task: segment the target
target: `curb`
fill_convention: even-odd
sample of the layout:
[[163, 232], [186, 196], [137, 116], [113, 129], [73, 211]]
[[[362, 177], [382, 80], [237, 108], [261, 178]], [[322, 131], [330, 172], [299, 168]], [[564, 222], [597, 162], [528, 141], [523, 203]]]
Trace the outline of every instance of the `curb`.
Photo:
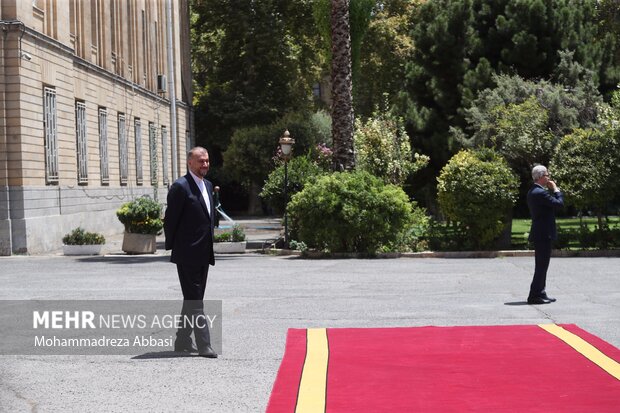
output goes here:
[[303, 257], [303, 255], [301, 251], [297, 250], [279, 249], [274, 248], [270, 248], [268, 249], [258, 249], [254, 252], [261, 253], [266, 255], [283, 256], [296, 256]]
[[[518, 257], [534, 257], [534, 250], [509, 250], [487, 251], [434, 251], [412, 252], [396, 252], [371, 254], [359, 253], [329, 253], [318, 251], [305, 251], [271, 248], [263, 248], [264, 243], [255, 242], [247, 244], [245, 252], [277, 256], [293, 256], [305, 259], [361, 259], [432, 258], [460, 259]], [[552, 250], [552, 257], [620, 257], [620, 249], [616, 250]], [[153, 254], [130, 254], [117, 250], [104, 251], [99, 257], [152, 257], [157, 256], [164, 257], [170, 255], [170, 251], [159, 249]], [[49, 255], [63, 256], [62, 252], [58, 251]]]
[[[296, 256], [306, 259], [370, 259], [411, 258], [453, 258], [457, 259], [519, 257], [534, 257], [534, 250], [510, 250], [488, 251], [441, 251], [409, 252], [401, 253], [397, 252], [389, 253], [379, 253], [372, 255], [361, 253], [327, 253], [319, 251], [307, 251], [301, 252], [296, 250], [274, 249], [256, 250], [267, 255], [286, 256]], [[552, 250], [552, 257], [620, 257], [620, 250], [583, 250], [579, 251], [557, 250]]]

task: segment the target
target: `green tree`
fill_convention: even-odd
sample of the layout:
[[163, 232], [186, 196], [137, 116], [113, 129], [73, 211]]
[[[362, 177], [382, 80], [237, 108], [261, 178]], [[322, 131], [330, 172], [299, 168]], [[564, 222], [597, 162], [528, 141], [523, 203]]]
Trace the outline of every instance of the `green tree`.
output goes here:
[[510, 211], [516, 200], [518, 181], [506, 162], [500, 155], [490, 150], [463, 150], [453, 156], [442, 170], [438, 180], [438, 199], [441, 210], [447, 219], [456, 222], [462, 231], [466, 231], [471, 247], [476, 249], [480, 248], [485, 249], [492, 247], [494, 241], [502, 232], [506, 224], [506, 218], [510, 215]]
[[[503, 113], [498, 107], [513, 104], [521, 104], [536, 97], [540, 110], [548, 113], [547, 123], [543, 126], [554, 135], [556, 141], [576, 128], [588, 128], [596, 126], [598, 122], [598, 108], [602, 102], [602, 97], [594, 85], [591, 72], [572, 60], [572, 53], [568, 52], [564, 53], [560, 52], [562, 59], [552, 76], [556, 83], [545, 80], [531, 81], [518, 76], [501, 75], [493, 77], [495, 87], [483, 90], [469, 108], [464, 111], [468, 134], [456, 128], [451, 128], [452, 132], [462, 144], [468, 147], [489, 146], [496, 129], [497, 114]], [[539, 158], [531, 161], [541, 161]]]
[[548, 129], [548, 111], [542, 108], [536, 97], [531, 97], [522, 103], [512, 104], [505, 106], [498, 106], [492, 109], [492, 115], [496, 120], [495, 129], [491, 139], [495, 148], [515, 169], [528, 171], [534, 160], [543, 160], [548, 159], [555, 145], [553, 134]]
[[307, 109], [312, 106], [312, 84], [319, 78], [320, 68], [317, 53], [318, 34], [312, 20], [312, 2], [308, 0], [289, 2], [274, 0], [253, 1], [249, 0], [193, 0], [192, 4], [192, 64], [194, 69], [197, 143], [210, 149], [214, 165], [219, 166], [222, 161], [220, 153], [227, 149], [234, 129], [269, 124], [288, 112]]
[[[362, 43], [368, 29], [372, 14], [373, 9], [376, 5], [376, 0], [355, 0], [349, 2], [349, 21], [351, 44], [351, 70], [354, 87], [357, 82], [362, 53]], [[315, 22], [323, 40], [324, 54], [327, 63], [331, 68], [332, 40], [332, 23], [331, 19], [332, 5], [332, 0], [314, 0], [314, 6], [313, 10]]]
[[357, 120], [354, 138], [356, 150], [356, 164], [358, 169], [365, 171], [384, 180], [384, 182], [402, 186], [409, 175], [414, 173], [426, 166], [429, 160], [427, 156], [416, 153], [412, 154], [409, 138], [405, 129], [403, 119], [387, 114], [376, 113], [373, 117], [364, 122]]
[[479, 91], [493, 86], [493, 73], [517, 74], [527, 80], [549, 79], [562, 58], [560, 52], [566, 50], [573, 52], [575, 61], [592, 71], [594, 85], [599, 86], [601, 70], [606, 70], [603, 58], [603, 50], [606, 45], [598, 41], [599, 31], [596, 10], [597, 1], [591, 0], [499, 0], [491, 2], [484, 0], [438, 0], [421, 3], [414, 14], [412, 36], [415, 47], [407, 73], [405, 104], [411, 127], [413, 143], [431, 156], [432, 166], [441, 167], [457, 147], [448, 131], [449, 127], [463, 128], [465, 124], [464, 112], [476, 97]]
[[601, 75], [601, 90], [603, 94], [607, 96], [614, 90], [620, 82], [620, 0], [601, 0], [597, 2], [599, 29], [599, 41], [604, 45], [603, 50], [602, 64], [600, 69]]
[[445, 0], [421, 2], [414, 11], [412, 25], [412, 39], [415, 46], [407, 69], [405, 91], [405, 109], [411, 128], [412, 145], [430, 156], [434, 170], [439, 170], [447, 161], [454, 148], [447, 134], [449, 125], [461, 125], [463, 120], [458, 120], [458, 110], [462, 105], [460, 87], [468, 67], [467, 51], [472, 48], [473, 34], [472, 26], [474, 17], [470, 0], [449, 1]]
[[555, 82], [545, 80], [531, 81], [516, 75], [499, 75], [493, 77], [495, 86], [481, 91], [470, 107], [464, 110], [468, 133], [464, 133], [457, 128], [451, 130], [464, 146], [487, 146], [493, 137], [496, 121], [497, 107], [512, 104], [520, 104], [535, 97], [541, 110], [548, 112], [548, 120], [545, 126], [558, 140], [563, 136], [576, 128], [585, 128], [594, 127], [598, 121], [598, 108], [603, 98], [595, 87], [591, 72], [572, 60], [572, 53], [568, 52], [564, 53], [560, 52], [562, 59], [552, 75]]
[[352, 101], [351, 32], [349, 18], [349, 0], [331, 0], [331, 67], [332, 125], [332, 137], [334, 152], [333, 157], [334, 169], [338, 171], [351, 170], [355, 167], [354, 146], [353, 137], [354, 115]]
[[598, 119], [600, 125], [602, 129], [614, 129], [612, 130], [620, 129], [620, 89], [611, 94], [611, 99], [609, 104], [603, 103], [599, 104], [597, 110], [599, 114]]
[[[363, 39], [360, 55], [363, 57], [360, 62], [358, 75], [354, 77], [353, 91], [355, 112], [358, 117], [370, 117], [376, 109], [386, 111], [397, 103], [397, 98], [403, 87], [405, 77], [407, 61], [413, 50], [413, 44], [410, 34], [410, 24], [415, 4], [419, 1], [403, 0], [393, 0], [388, 2], [375, 2], [368, 29]], [[389, 106], [382, 107], [385, 100]]]
[[289, 130], [291, 136], [295, 139], [294, 152], [303, 155], [315, 149], [320, 139], [324, 134], [319, 116], [303, 112], [299, 113], [291, 113], [268, 125], [248, 127], [236, 129], [232, 137], [230, 145], [224, 154], [225, 170], [230, 177], [246, 185], [253, 184], [260, 189], [273, 168], [274, 157], [277, 161], [279, 148], [278, 141], [285, 130]]
[[620, 190], [620, 129], [610, 128], [604, 131], [591, 129], [587, 130], [579, 129], [573, 133], [564, 137], [560, 142], [550, 165], [550, 170], [566, 195], [566, 202], [582, 210], [593, 210], [597, 216], [599, 228], [603, 227], [603, 218], [607, 209]]
[[303, 190], [306, 184], [326, 172], [317, 162], [313, 160], [311, 155], [294, 157], [287, 165], [287, 199], [285, 200], [283, 189], [285, 184], [284, 173], [284, 164], [279, 164], [269, 175], [262, 189], [260, 195], [275, 212], [279, 213], [283, 213], [286, 207], [285, 203], [295, 194]]

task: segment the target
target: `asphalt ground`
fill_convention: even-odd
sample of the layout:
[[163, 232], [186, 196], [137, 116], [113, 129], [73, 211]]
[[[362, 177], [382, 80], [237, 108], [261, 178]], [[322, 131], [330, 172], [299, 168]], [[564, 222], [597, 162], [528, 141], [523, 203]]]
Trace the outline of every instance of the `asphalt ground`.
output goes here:
[[[511, 257], [486, 259], [407, 258], [389, 259], [327, 259], [309, 260], [293, 257], [246, 254], [219, 256], [210, 271], [206, 299], [223, 300], [223, 354], [217, 359], [163, 355], [153, 357], [68, 355], [64, 356], [0, 356], [0, 412], [261, 412], [265, 409], [283, 353], [287, 328], [344, 327], [506, 325], [553, 323], [573, 323], [616, 346], [620, 346], [620, 258], [552, 258], [548, 278], [548, 293], [559, 300], [554, 304], [529, 306], [525, 302], [533, 270], [533, 257]], [[175, 268], [162, 253], [149, 256], [66, 257], [59, 255], [0, 258], [0, 300], [157, 300], [178, 299], [181, 295]]]

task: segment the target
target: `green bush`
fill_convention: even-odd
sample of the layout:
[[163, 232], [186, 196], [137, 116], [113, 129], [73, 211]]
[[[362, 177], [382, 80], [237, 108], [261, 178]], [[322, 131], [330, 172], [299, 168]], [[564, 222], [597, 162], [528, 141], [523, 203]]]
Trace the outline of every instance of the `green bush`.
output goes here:
[[292, 197], [287, 209], [290, 218], [292, 237], [310, 247], [332, 252], [359, 252], [373, 254], [380, 250], [392, 250], [403, 247], [402, 243], [415, 237], [415, 226], [424, 225], [424, 214], [417, 210], [414, 215], [415, 204], [410, 201], [402, 189], [394, 185], [386, 185], [379, 179], [366, 172], [357, 171], [353, 172], [342, 172], [321, 176], [315, 181], [307, 184], [303, 190]]
[[292, 239], [289, 243], [289, 248], [292, 250], [297, 250], [301, 252], [303, 252], [307, 251], [308, 247], [307, 246], [304, 242], [293, 240]]
[[[293, 194], [301, 191], [307, 182], [322, 174], [323, 170], [307, 156], [300, 156], [292, 159], [288, 164], [288, 174], [287, 197], [290, 200]], [[260, 195], [273, 210], [277, 213], [282, 213], [285, 207], [284, 190], [284, 164], [280, 164], [277, 168], [270, 173]]]
[[295, 139], [293, 154], [305, 154], [314, 149], [318, 143], [322, 142], [326, 134], [324, 124], [317, 120], [323, 118], [318, 115], [313, 115], [306, 113], [291, 113], [271, 124], [237, 129], [232, 136], [231, 143], [223, 154], [225, 171], [232, 178], [242, 183], [254, 183], [261, 186], [273, 168], [273, 159], [279, 155], [279, 139], [287, 129], [290, 133], [291, 137]]
[[235, 242], [240, 242], [245, 241], [246, 237], [246, 236], [241, 226], [240, 226], [236, 224], [233, 226], [232, 233], [232, 241]]
[[573, 205], [577, 208], [583, 210], [591, 209], [595, 211], [601, 225], [603, 216], [607, 208], [620, 193], [620, 132], [612, 129], [605, 131], [579, 129], [561, 139], [549, 168], [552, 176], [564, 193], [567, 204]]
[[223, 233], [215, 234], [214, 237], [214, 242], [218, 243], [219, 242], [232, 242], [232, 232], [221, 232]]
[[577, 237], [582, 248], [609, 249], [620, 248], [620, 227], [611, 227], [604, 223], [601, 228], [598, 227], [592, 230], [589, 229], [587, 225], [581, 225]]
[[458, 251], [471, 249], [468, 240], [468, 236], [466, 228], [455, 223], [445, 223], [431, 220], [428, 230], [425, 235], [430, 250], [435, 251]]
[[492, 150], [464, 150], [455, 155], [442, 170], [438, 179], [438, 198], [440, 209], [448, 220], [456, 222], [468, 234], [464, 248], [483, 249], [491, 248], [496, 238], [501, 234], [510, 211], [516, 200], [518, 185], [518, 180], [508, 166], [505, 160]]
[[[597, 225], [594, 229], [590, 229], [584, 222], [578, 229], [565, 229], [559, 226], [558, 229], [558, 238], [554, 242], [554, 248], [561, 249], [577, 248], [582, 249], [598, 249], [600, 250], [620, 248], [620, 227], [611, 227], [605, 223], [600, 229]], [[529, 247], [533, 250], [533, 244]]]
[[105, 244], [105, 239], [103, 235], [98, 233], [86, 232], [82, 227], [77, 227], [72, 231], [64, 236], [62, 239], [63, 244], [68, 245], [100, 245]]
[[163, 221], [161, 220], [162, 206], [148, 196], [144, 196], [123, 204], [116, 212], [118, 218], [125, 228], [125, 232], [144, 234], [158, 234], [163, 227]]
[[246, 237], [245, 233], [242, 227], [237, 224], [234, 224], [232, 230], [233, 231], [228, 231], [217, 234], [214, 235], [214, 242], [241, 242], [245, 241]]
[[[553, 241], [553, 248], [558, 249], [565, 250], [570, 248], [571, 241], [578, 238], [578, 232], [570, 229], [571, 228], [563, 228], [559, 225], [557, 228], [557, 239]], [[526, 244], [530, 250], [534, 250], [534, 244], [530, 241], [526, 239]]]
[[[609, 217], [603, 221], [602, 231], [598, 226], [598, 221], [596, 217], [581, 217], [557, 218], [557, 239], [553, 244], [554, 249], [609, 249], [620, 248], [620, 217]], [[524, 249], [533, 249], [534, 245], [527, 240], [531, 223], [531, 219], [515, 219], [512, 226], [513, 232], [513, 247]]]
[[358, 119], [356, 123], [354, 138], [356, 151], [356, 167], [360, 170], [366, 171], [382, 179], [386, 182], [402, 186], [408, 176], [427, 166], [430, 157], [418, 153], [412, 154], [409, 137], [406, 131], [403, 119], [389, 114], [374, 113], [373, 117], [363, 122]]

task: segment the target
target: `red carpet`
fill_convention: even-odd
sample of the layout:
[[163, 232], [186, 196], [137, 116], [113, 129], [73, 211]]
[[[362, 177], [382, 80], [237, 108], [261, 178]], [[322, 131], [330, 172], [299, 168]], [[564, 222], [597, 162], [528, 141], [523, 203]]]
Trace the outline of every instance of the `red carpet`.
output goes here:
[[288, 333], [285, 352], [267, 408], [267, 413], [324, 411], [328, 413], [347, 412], [514, 412], [538, 411], [559, 412], [620, 412], [620, 350], [574, 325], [549, 326], [550, 332], [538, 325], [521, 326], [445, 327], [342, 329], [291, 329]]

